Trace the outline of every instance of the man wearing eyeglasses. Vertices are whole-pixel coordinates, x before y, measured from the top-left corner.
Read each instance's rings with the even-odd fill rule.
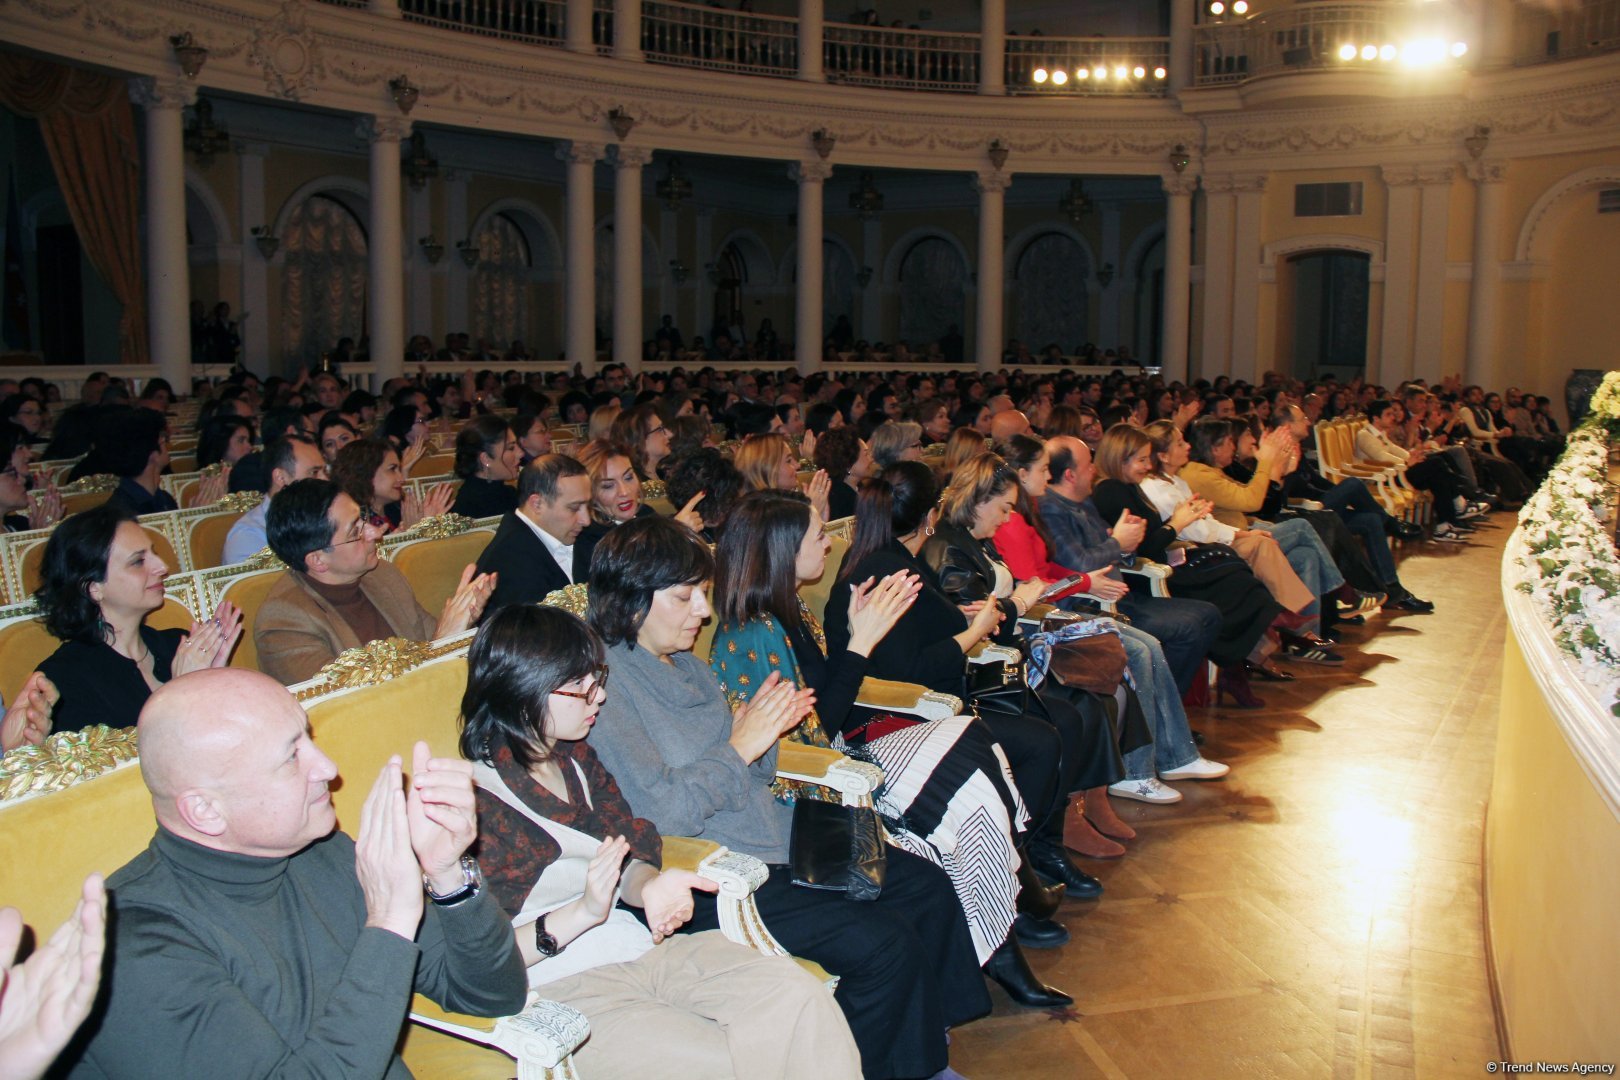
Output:
[[[496,584],[495,574],[474,575],[474,566],[466,566],[457,589],[436,619],[419,604],[402,572],[378,558],[377,543],[380,534],[355,501],[331,481],[311,478],[291,483],[271,500],[266,522],[269,547],[290,569],[270,591],[253,621],[259,669],[287,685],[309,679],[344,651],[388,636],[427,641],[459,633],[475,625]]]

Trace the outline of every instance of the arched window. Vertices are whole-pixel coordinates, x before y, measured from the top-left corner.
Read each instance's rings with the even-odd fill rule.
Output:
[[[968,270],[958,250],[946,240],[936,237],[926,237],[914,243],[902,259],[899,272],[901,309],[900,337],[915,348],[940,340],[951,326],[962,327],[965,322],[965,298]]]
[[[532,260],[528,242],[522,230],[514,220],[505,213],[495,213],[477,238],[481,258],[473,280],[474,302],[474,330],[477,337],[502,346],[527,337],[528,293]]]
[[[333,347],[341,337],[361,338],[365,325],[367,273],[367,238],[353,214],[340,201],[314,194],[294,210],[283,230],[282,323],[284,356],[294,364],[308,364]]]
[[[1072,237],[1059,232],[1049,232],[1036,237],[1023,249],[1014,271],[1018,317],[1017,336],[1032,352],[1038,352],[1050,344],[1059,344],[1065,353],[1088,340],[1086,279],[1089,269],[1084,250]]]

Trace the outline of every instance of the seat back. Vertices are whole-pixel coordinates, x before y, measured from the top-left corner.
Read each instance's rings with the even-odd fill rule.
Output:
[[[430,453],[425,454],[412,465],[409,474],[412,478],[432,476],[449,473],[453,467],[455,456],[453,452],[445,453]]]
[[[823,623],[828,599],[850,545],[849,540],[843,536],[829,533],[830,546],[824,571],[818,580],[801,586],[799,594],[818,621]]]
[[[44,556],[51,530],[33,530],[28,540],[19,540],[13,550],[16,571],[14,595],[23,597],[32,596],[41,585]],[[189,568],[180,558],[167,534],[159,528],[142,521],[140,525],[146,534],[153,553],[172,571],[183,571]]]
[[[396,566],[409,582],[418,602],[430,613],[438,613],[455,591],[465,567],[476,562],[494,536],[494,529],[477,528],[451,536],[406,539],[391,548],[384,546],[384,553]]]
[[[109,501],[114,488],[108,488],[104,490],[87,490],[71,493],[64,491],[62,498],[63,515],[66,516],[92,509]]]
[[[220,566],[223,561],[223,548],[230,530],[247,510],[225,510],[195,516],[177,523],[184,536],[184,545],[192,568],[200,570]]]
[[[228,578],[216,584],[213,595],[217,598],[207,609],[211,612],[219,602],[229,601],[241,609],[243,632],[230,662],[230,666],[258,670],[258,659],[253,627],[257,612],[270,591],[287,571],[281,566],[265,570],[251,570]]]

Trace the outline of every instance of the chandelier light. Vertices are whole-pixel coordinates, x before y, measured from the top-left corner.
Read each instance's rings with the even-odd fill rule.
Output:
[[[215,124],[212,114],[212,104],[208,99],[199,96],[193,108],[193,119],[184,131],[183,140],[184,148],[195,156],[199,166],[207,168],[217,154],[224,152],[230,148],[230,138],[228,132],[223,126]]]
[[[692,197],[694,192],[692,183],[682,170],[679,157],[672,157],[668,160],[665,176],[659,180],[655,186],[655,193],[671,211],[678,210],[681,202]]]

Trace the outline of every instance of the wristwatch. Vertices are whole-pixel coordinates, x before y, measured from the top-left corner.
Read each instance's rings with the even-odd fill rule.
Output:
[[[478,895],[482,888],[483,880],[481,872],[475,859],[469,855],[464,855],[459,862],[464,874],[464,882],[462,886],[445,895],[440,895],[433,892],[432,886],[425,874],[423,878],[425,891],[429,900],[434,904],[441,907],[450,907],[455,906]]]
[[[534,923],[536,949],[543,957],[550,958],[557,956],[564,950],[565,946],[559,943],[556,937],[546,930],[546,915],[542,914]]]

